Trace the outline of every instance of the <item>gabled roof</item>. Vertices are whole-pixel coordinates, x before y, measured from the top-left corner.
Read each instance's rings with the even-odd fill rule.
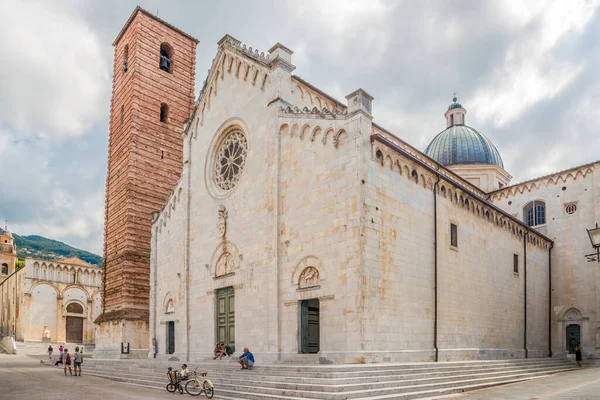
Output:
[[[174,26],[156,16],[144,9],[139,6],[137,6],[132,13],[119,33],[113,42],[112,46],[116,46],[116,45],[122,37],[134,19],[138,12],[144,13],[146,15],[152,18],[162,24],[177,32],[191,40],[195,43],[199,43],[199,40],[186,33]]]
[[[72,265],[86,267],[98,267],[94,265],[89,263],[88,263],[83,260],[82,260],[77,257],[71,257],[67,258],[56,260],[57,263]]]

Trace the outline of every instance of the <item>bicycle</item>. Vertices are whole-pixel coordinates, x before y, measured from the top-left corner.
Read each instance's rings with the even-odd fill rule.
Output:
[[[166,386],[166,390],[171,393],[173,393],[177,391],[181,394],[183,394],[183,390],[184,390],[183,386],[180,384],[181,380],[177,371],[176,370],[174,371],[175,379],[174,381],[171,373],[173,370],[169,366],[167,375],[168,375],[170,381]]]
[[[198,396],[204,392],[204,393],[209,400],[214,396],[214,387],[211,381],[207,377],[207,372],[200,372],[199,374],[196,372],[197,368],[195,368],[192,374],[194,376],[190,379],[189,379],[185,386],[185,390],[189,395],[194,396]]]

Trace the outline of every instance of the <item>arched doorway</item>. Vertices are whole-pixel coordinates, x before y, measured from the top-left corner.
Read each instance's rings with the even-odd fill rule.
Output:
[[[66,332],[66,341],[72,343],[83,343],[83,323],[84,319],[83,317],[84,311],[83,307],[78,303],[73,302],[67,305],[66,310],[68,314],[79,314],[82,316],[78,316],[68,315],[66,318],[66,326],[65,324]]]

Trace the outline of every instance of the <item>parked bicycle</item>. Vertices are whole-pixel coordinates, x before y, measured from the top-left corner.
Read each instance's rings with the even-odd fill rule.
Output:
[[[213,398],[214,394],[214,388],[212,383],[207,377],[207,372],[196,373],[197,368],[196,367],[192,373],[192,377],[187,382],[185,386],[185,391],[190,395],[194,396],[198,396],[203,393],[205,394],[208,399]]]
[[[173,393],[177,391],[181,394],[183,394],[184,387],[180,384],[182,380],[180,375],[175,369],[175,371],[170,367],[169,366],[168,371],[169,382],[166,387],[166,388],[168,392]]]

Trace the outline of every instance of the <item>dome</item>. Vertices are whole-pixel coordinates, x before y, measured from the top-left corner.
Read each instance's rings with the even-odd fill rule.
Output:
[[[495,164],[504,169],[502,160],[498,151],[491,141],[485,136],[473,128],[465,125],[452,125],[437,135],[425,149],[425,154],[437,162],[445,166],[457,164]]]

